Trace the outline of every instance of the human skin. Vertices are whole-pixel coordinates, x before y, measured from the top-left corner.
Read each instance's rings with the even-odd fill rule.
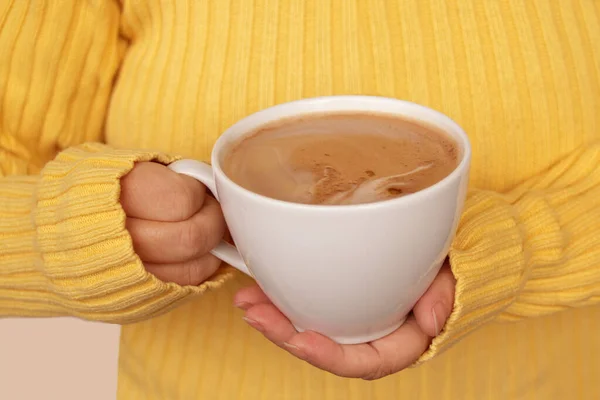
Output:
[[[226,224],[218,202],[211,196],[205,186],[193,178],[177,174],[159,163],[143,162],[137,164],[131,172],[122,178],[120,201],[127,217],[126,224],[136,252],[142,261],[147,271],[165,282],[172,282],[182,285],[199,285],[215,273],[222,262],[209,252],[216,246],[226,233]],[[297,357],[319,368],[340,376],[371,380],[378,379],[397,372],[412,365],[428,347],[433,337],[439,334],[452,310],[456,281],[446,261],[430,287],[417,303],[408,319],[398,330],[383,338],[366,344],[350,345],[340,345],[315,332],[298,333],[287,318],[274,306],[257,285],[239,290],[234,299],[234,304],[245,311],[245,321],[269,340]]]

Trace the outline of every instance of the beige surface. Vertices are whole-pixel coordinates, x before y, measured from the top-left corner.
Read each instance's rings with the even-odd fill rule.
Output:
[[[55,318],[53,319],[0,319],[0,399],[21,400],[51,399],[74,400],[109,400],[116,398],[116,386],[118,351],[118,343],[120,330],[119,326],[94,323],[68,318]]]

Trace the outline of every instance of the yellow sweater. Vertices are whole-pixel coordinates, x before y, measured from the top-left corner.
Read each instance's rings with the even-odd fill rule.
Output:
[[[176,0],[76,1],[0,0],[0,316],[49,316],[66,315],[123,324],[119,382],[119,399],[544,399],[599,399],[600,391],[600,237],[600,0]],[[230,124],[251,113],[274,104],[305,97],[333,94],[372,94],[407,99],[438,109],[454,118],[466,129],[473,143],[472,188],[450,257],[457,284],[456,303],[448,324],[416,367],[376,382],[342,379],[319,371],[287,355],[246,326],[231,305],[232,293],[248,281],[227,269],[198,288],[163,283],[146,272],[132,248],[119,201],[119,180],[137,161],[153,159],[166,164],[175,158],[157,152],[206,160],[217,137]]]

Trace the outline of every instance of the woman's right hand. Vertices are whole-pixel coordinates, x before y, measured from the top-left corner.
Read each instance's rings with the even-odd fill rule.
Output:
[[[122,178],[120,202],[127,216],[126,226],[132,238],[134,249],[143,262],[146,270],[165,282],[172,282],[182,285],[198,285],[214,274],[222,262],[210,253],[223,237],[226,229],[226,225],[218,202],[210,195],[205,186],[193,178],[175,173],[161,164],[149,162],[142,162],[137,164],[131,172]]]

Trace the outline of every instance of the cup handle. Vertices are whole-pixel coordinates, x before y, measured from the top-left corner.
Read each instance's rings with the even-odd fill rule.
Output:
[[[212,168],[210,165],[195,160],[183,159],[168,165],[168,168],[180,174],[186,175],[196,179],[205,185],[213,194],[217,200],[219,200],[217,192]],[[251,277],[252,275],[243,259],[236,248],[236,247],[222,240],[211,252],[213,255]]]

